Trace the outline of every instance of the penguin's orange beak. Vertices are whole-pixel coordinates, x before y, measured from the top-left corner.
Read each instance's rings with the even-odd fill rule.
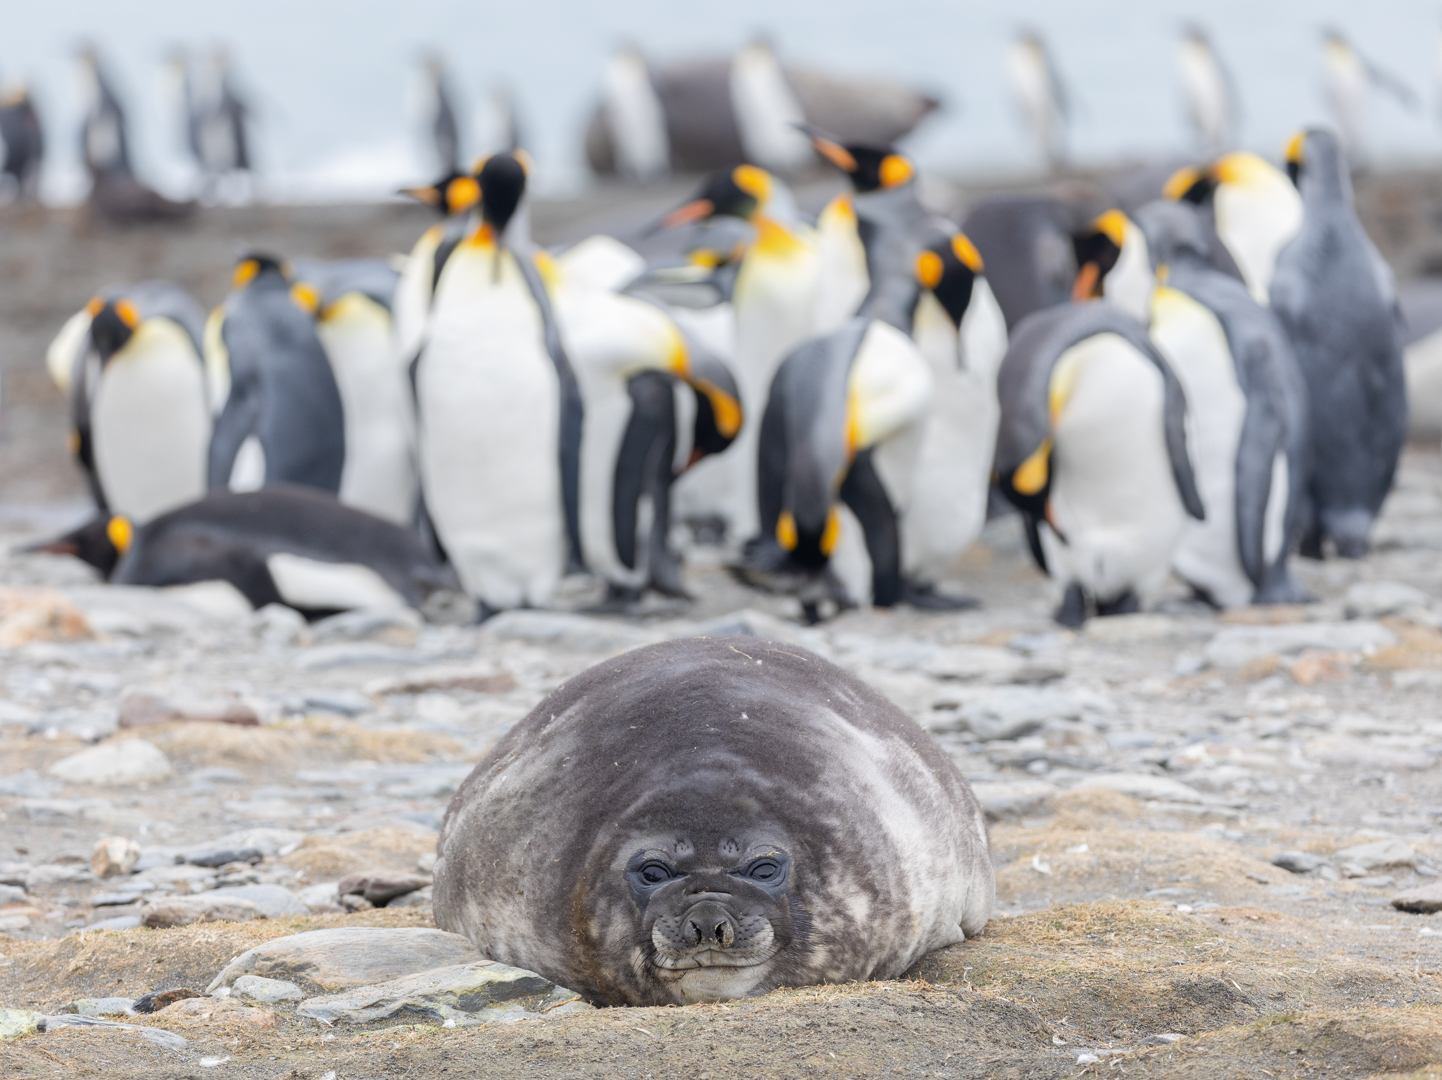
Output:
[[[710,199],[697,199],[678,208],[667,215],[661,220],[664,228],[671,228],[705,219],[714,213],[715,207]]]
[[[1088,261],[1079,270],[1075,279],[1072,294],[1072,301],[1083,301],[1093,299],[1099,295],[1098,290],[1100,275],[1097,263]]]

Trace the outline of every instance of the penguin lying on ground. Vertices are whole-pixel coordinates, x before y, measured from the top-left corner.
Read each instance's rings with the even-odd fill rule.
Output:
[[[526,169],[518,155],[506,153],[487,158],[479,173],[480,219],[446,261],[437,279],[426,333],[411,371],[417,410],[419,465],[426,507],[440,543],[468,591],[489,609],[546,604],[568,566],[582,566],[579,507],[582,406],[577,379],[563,346],[537,256],[516,220],[526,188]]]
[[[1298,186],[1304,209],[1300,230],[1278,256],[1270,290],[1271,305],[1286,330],[1309,389],[1313,455],[1310,490],[1312,517],[1300,549],[1305,556],[1321,557],[1323,540],[1330,537],[1341,557],[1360,557],[1368,551],[1371,527],[1390,488],[1407,432],[1406,380],[1402,352],[1403,333],[1392,274],[1356,216],[1347,164],[1335,134],[1316,129],[1295,135],[1287,150],[1288,167]]]
[[[129,287],[108,287],[68,321],[49,348],[46,361],[52,376],[70,402],[72,450],[84,471],[98,509],[143,521],[202,496],[206,487],[206,458],[211,428],[205,373],[201,353],[204,313],[189,295],[170,282],[152,281]]]
[[[1148,339],[1143,325],[1114,305],[1103,300],[1056,306],[1031,315],[1016,327],[997,376],[1001,413],[994,468],[1002,492],[1023,512],[1030,546],[1039,565],[1066,588],[1055,618],[1065,626],[1081,626],[1092,608],[1101,615],[1139,611],[1139,594],[1160,581],[1168,571],[1188,514],[1200,521],[1205,515],[1187,450],[1185,394],[1173,370]]]
[[[337,382],[311,316],[315,303],[314,290],[294,289],[289,269],[270,256],[251,254],[242,258],[235,269],[231,295],[211,315],[205,328],[205,356],[219,405],[209,453],[208,482],[210,489],[251,490],[265,484],[284,482],[307,484],[335,494],[339,491],[346,458],[345,423],[342,400]]]
[[[339,489],[340,501],[401,524],[413,523],[419,486],[414,463],[414,417],[407,372],[396,355],[391,310],[399,275],[384,259],[312,260],[301,259],[293,264],[298,283],[294,293],[302,303],[312,303],[317,332],[333,371],[343,405],[346,456]]]
[[[459,585],[451,569],[433,558],[413,532],[344,505],[330,495],[308,486],[279,484],[248,492],[218,491],[139,526],[123,515],[100,517],[63,537],[27,549],[76,556],[96,567],[113,584],[164,586],[215,580],[230,581],[257,609],[273,602],[289,605],[312,619],[354,608],[410,606],[437,615],[454,607]]]
[[[1113,290],[1111,274],[1104,278],[1105,296],[1148,324],[1151,341],[1167,360],[1187,395],[1189,450],[1206,519],[1188,522],[1173,562],[1173,569],[1211,603],[1225,608],[1254,603],[1292,603],[1311,599],[1289,574],[1287,560],[1303,524],[1311,449],[1306,421],[1306,389],[1288,340],[1275,314],[1254,302],[1242,281],[1213,267],[1207,246],[1216,242],[1201,211],[1189,204],[1158,200],[1141,208],[1123,230],[1116,227],[1119,211],[1101,217],[1089,245],[1099,263],[1146,266],[1146,284]],[[1119,238],[1128,250],[1110,256]]]

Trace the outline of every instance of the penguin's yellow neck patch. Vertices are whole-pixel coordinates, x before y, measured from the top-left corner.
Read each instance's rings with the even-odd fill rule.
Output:
[[[795,233],[784,225],[763,215],[758,215],[752,220],[757,230],[757,238],[752,249],[756,253],[769,258],[787,258],[799,255],[806,251],[807,247]]]
[[[107,536],[118,552],[123,555],[129,548],[133,540],[133,526],[129,519],[123,516],[115,516],[110,519],[106,527]]]
[[[855,226],[857,220],[852,194],[847,192],[836,196],[826,204],[818,218],[818,226],[823,229],[829,226]]]
[[[1037,448],[1013,473],[1012,486],[1020,495],[1029,496],[1036,495],[1045,488],[1049,477],[1049,460],[1053,447],[1053,440],[1049,436],[1044,438]]]
[[[235,290],[244,287],[257,276],[260,268],[259,263],[253,259],[246,259],[236,266],[232,279],[232,286]]]
[[[319,310],[321,298],[320,293],[317,287],[307,282],[298,282],[290,288],[290,295],[293,302],[303,311],[310,315],[315,316]]]
[[[783,510],[778,518],[776,528],[776,538],[779,545],[788,552],[796,549],[798,542],[798,537],[796,524],[793,514],[788,510]]]
[[[533,261],[547,290],[552,292],[558,287],[561,280],[561,272],[554,258],[547,252],[543,250],[537,250],[533,257]]]
[[[828,509],[827,519],[819,545],[822,554],[829,557],[839,540],[841,529],[840,515],[834,505]]]
[[[951,238],[951,248],[956,257],[975,274],[981,274],[984,269],[984,262],[980,253],[971,240],[963,233],[958,232]]]

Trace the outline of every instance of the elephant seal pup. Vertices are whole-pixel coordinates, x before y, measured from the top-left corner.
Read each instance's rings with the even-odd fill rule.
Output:
[[[486,957],[537,972],[601,1005],[657,1005],[721,1000],[762,994],[774,988],[896,977],[925,953],[981,933],[993,908],[995,885],[982,809],[957,768],[930,737],[891,703],[843,670],[797,647],[740,637],[684,640],[644,647],[600,663],[561,686],[504,737],[461,785],[441,826],[433,904],[438,927],[469,937]]]

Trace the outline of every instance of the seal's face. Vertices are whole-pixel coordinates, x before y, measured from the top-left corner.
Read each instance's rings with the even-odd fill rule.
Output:
[[[636,960],[656,980],[667,984],[684,1002],[720,1000],[744,995],[764,980],[772,960],[798,937],[789,888],[792,876],[792,858],[780,845],[767,842],[745,842],[729,838],[707,843],[681,838],[640,848],[628,859],[624,872],[626,887],[639,909],[642,941]]]

